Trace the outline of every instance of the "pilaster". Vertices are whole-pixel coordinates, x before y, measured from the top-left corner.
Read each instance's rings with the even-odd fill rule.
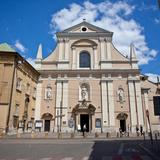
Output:
[[[101,92],[102,96],[101,94],[102,100],[102,120],[103,118],[102,125],[103,127],[107,127],[109,123],[108,122],[108,116],[109,118],[108,113],[108,109],[107,105],[108,107],[107,103],[108,105],[107,92],[107,84],[105,80],[101,80]]]
[[[93,52],[94,62],[93,60],[94,64],[94,69],[98,69],[98,65],[97,52],[97,46],[94,46],[93,48]]]
[[[56,112],[55,126],[56,131],[58,132],[60,130],[58,130],[60,126],[60,118],[61,110],[60,110],[62,103],[62,81],[57,80],[56,85],[56,107],[55,114]]]
[[[130,109],[131,122],[131,126],[132,132],[135,132],[136,131],[137,119],[136,107],[135,96],[134,81],[132,80],[128,80],[129,95],[129,99]]]
[[[42,83],[40,82],[38,82],[37,87],[36,98],[35,111],[35,120],[41,120],[41,102],[42,98],[41,100],[42,96]]]
[[[62,109],[62,116],[63,114],[62,121],[62,131],[65,132],[67,131],[68,125],[68,81],[66,80],[67,81],[63,81],[63,88],[62,86],[63,90],[63,94]]]
[[[64,58],[64,40],[60,38],[59,40],[58,38],[59,50],[59,61],[63,60]]]
[[[108,98],[109,104],[108,102],[109,114],[109,123],[110,127],[111,127],[115,126],[115,122],[114,107],[114,100],[113,85],[113,81],[112,80],[108,80]]]
[[[138,123],[138,124],[143,126],[144,125],[143,112],[142,105],[141,92],[140,81],[135,81],[135,87],[136,95],[137,109]]]
[[[76,47],[72,47],[72,69],[76,69]]]
[[[64,59],[68,61],[69,59],[69,39],[67,37],[65,40],[65,52]]]

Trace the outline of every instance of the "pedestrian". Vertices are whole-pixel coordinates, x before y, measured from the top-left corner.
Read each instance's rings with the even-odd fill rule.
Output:
[[[143,134],[143,127],[144,126],[140,125],[140,129],[141,137]]]
[[[122,137],[122,130],[120,126],[119,130],[120,134],[120,137]]]
[[[87,127],[86,129],[86,124],[84,124],[83,127],[83,135],[84,137]]]
[[[138,137],[139,135],[139,130],[138,126],[136,126],[136,131]]]
[[[81,127],[79,123],[77,126],[77,131],[80,132],[81,131]]]

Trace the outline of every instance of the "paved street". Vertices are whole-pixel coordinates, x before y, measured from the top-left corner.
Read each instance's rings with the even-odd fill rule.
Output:
[[[125,141],[121,140],[122,141],[114,140],[96,140],[98,141],[92,140],[83,139],[69,140],[63,140],[41,139],[0,139],[0,160],[151,160],[154,158],[149,156],[147,152],[140,147],[141,141],[129,140]]]

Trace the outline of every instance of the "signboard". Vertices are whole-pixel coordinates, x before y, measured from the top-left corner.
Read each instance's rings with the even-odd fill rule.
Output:
[[[36,121],[35,124],[36,129],[37,128],[41,128],[42,126],[42,121]]]
[[[99,118],[97,118],[95,123],[96,127],[95,125],[96,128],[101,128],[101,119]]]
[[[72,117],[70,120],[69,118],[68,125],[71,129],[72,128],[74,127],[74,121]]]
[[[157,117],[157,114],[159,117],[160,113],[160,96],[155,96],[153,97],[154,109],[154,113]]]
[[[23,128],[24,126],[24,122],[23,121],[19,121],[19,128]]]

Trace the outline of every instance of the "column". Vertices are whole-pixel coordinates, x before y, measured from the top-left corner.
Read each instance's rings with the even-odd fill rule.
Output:
[[[106,53],[107,55],[106,56],[107,60],[111,60],[111,43],[107,41],[106,45],[107,49],[106,47],[107,51]]]
[[[93,60],[94,65],[94,69],[98,69],[98,65],[97,52],[97,46],[94,46],[93,48],[93,52],[94,62]]]
[[[107,128],[109,123],[108,120],[108,116],[109,118],[108,113],[108,106],[107,108],[108,104],[107,93],[107,89],[106,80],[101,80],[101,90],[102,104],[102,127],[103,133],[106,129],[106,126]]]
[[[137,116],[136,109],[135,96],[134,85],[133,80],[128,80],[129,95],[129,99],[130,109],[131,122],[131,126],[132,132],[135,132],[136,131],[135,128],[137,124]]]
[[[144,107],[145,111],[144,109],[145,114],[143,115],[146,115],[146,110],[149,110],[149,106],[148,102],[149,102],[148,94],[148,90],[147,90],[142,91],[144,92],[144,105],[145,109]],[[149,125],[147,117],[146,118],[146,127],[149,131]]]
[[[104,38],[100,38],[100,43],[101,57],[101,61],[104,61],[105,59],[105,43]]]
[[[64,43],[63,39],[58,39],[59,49],[59,61],[63,60],[64,58]]]
[[[138,124],[143,126],[144,125],[143,112],[142,105],[141,92],[140,81],[135,81],[135,87],[136,95],[137,109],[138,123]]]
[[[74,47],[72,47],[72,69],[76,69],[76,48]]]
[[[64,59],[68,61],[69,59],[69,39],[65,39],[65,54]]]
[[[63,94],[62,109],[62,116],[63,114],[62,121],[62,131],[65,132],[67,131],[68,125],[68,81],[66,80],[64,81],[63,82]],[[66,123],[63,123],[64,122]]]
[[[113,82],[114,81],[110,80],[108,82],[108,100],[109,104],[108,102],[109,112],[109,125],[110,127],[115,126],[115,122],[114,107],[114,97],[113,86]]]
[[[61,102],[62,100],[62,81],[58,80],[57,79],[56,86],[56,111],[55,109],[56,113],[55,126],[55,131],[56,129],[58,133],[58,129],[60,126],[60,108],[62,104]]]
[[[43,99],[42,94],[42,83],[40,82],[38,82],[36,92],[36,97],[35,112],[35,122],[37,120],[41,120],[41,100]]]

